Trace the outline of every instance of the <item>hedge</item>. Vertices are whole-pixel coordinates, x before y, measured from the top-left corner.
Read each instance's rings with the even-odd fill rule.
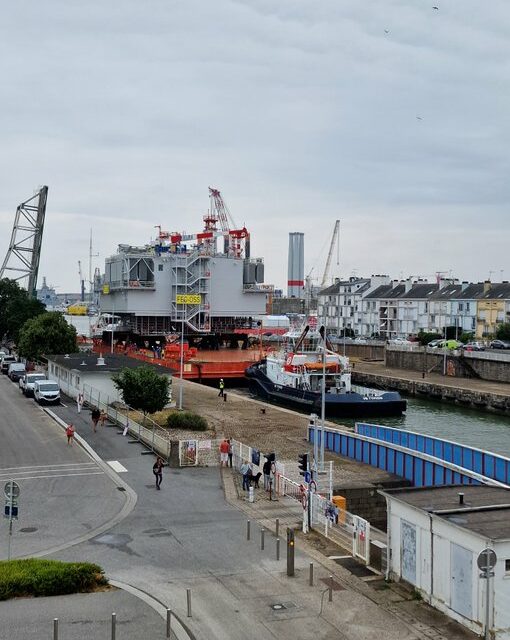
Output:
[[[17,597],[32,596],[37,597],[50,596],[92,591],[97,587],[108,583],[101,568],[96,564],[81,562],[65,562],[34,558],[5,561],[0,561],[0,601]]]
[[[185,411],[183,412],[175,412],[170,414],[167,419],[167,425],[169,428],[195,431],[203,431],[207,430],[208,426],[206,419],[199,415],[192,412]]]

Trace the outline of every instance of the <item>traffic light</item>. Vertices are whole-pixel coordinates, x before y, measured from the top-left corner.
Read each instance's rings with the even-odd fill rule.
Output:
[[[308,471],[308,454],[306,453],[304,454],[300,454],[298,457],[298,467],[300,470],[299,474],[304,476],[306,474],[304,473]]]

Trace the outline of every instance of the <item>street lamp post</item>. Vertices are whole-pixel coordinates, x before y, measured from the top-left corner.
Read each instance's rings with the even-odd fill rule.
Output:
[[[185,302],[183,313],[181,317],[181,332],[180,355],[180,374],[179,397],[179,410],[182,411],[183,387],[183,360],[184,330],[184,326],[187,306]]]

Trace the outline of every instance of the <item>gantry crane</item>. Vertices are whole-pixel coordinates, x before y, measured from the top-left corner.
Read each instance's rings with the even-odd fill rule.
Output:
[[[332,257],[335,244],[337,242],[337,266],[339,263],[339,244],[338,246],[339,230],[340,220],[336,220],[328,254],[324,271],[320,287],[322,288],[325,286],[329,275],[331,264]]]
[[[249,234],[246,227],[239,229],[235,223],[229,210],[221,195],[221,192],[217,189],[209,187],[210,205],[210,211],[212,218],[217,218],[220,224],[221,230],[224,237],[224,252],[229,255],[235,257],[242,257],[242,240],[245,240],[245,257],[249,257]]]

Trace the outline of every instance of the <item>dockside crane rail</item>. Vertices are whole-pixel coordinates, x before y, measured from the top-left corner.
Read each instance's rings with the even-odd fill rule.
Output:
[[[336,220],[328,254],[324,271],[321,283],[321,288],[325,286],[330,272],[332,257],[335,245],[337,243],[337,266],[339,263],[339,244],[338,246],[339,232],[340,220]]]

